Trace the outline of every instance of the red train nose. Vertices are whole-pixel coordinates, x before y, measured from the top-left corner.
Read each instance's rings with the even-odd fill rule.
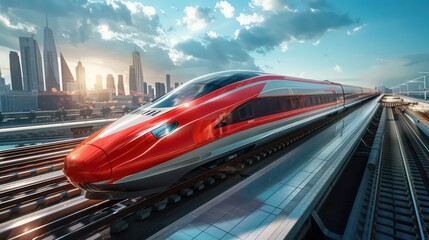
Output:
[[[64,165],[64,173],[72,183],[88,183],[101,181],[106,180],[111,176],[111,168],[109,160],[105,152],[101,149],[92,145],[85,144],[81,146],[74,150],[68,155],[66,157]]]

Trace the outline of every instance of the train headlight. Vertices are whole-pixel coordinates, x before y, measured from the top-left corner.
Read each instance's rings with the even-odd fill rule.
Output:
[[[165,124],[151,131],[151,132],[155,137],[159,139],[160,138],[165,136],[171,133],[177,128],[178,124],[178,122],[174,122],[166,124]]]

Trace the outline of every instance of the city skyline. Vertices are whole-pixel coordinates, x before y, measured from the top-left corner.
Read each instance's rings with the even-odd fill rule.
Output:
[[[94,86],[97,73],[105,77],[109,73],[116,75],[121,74],[127,77],[132,60],[129,53],[136,49],[140,51],[145,83],[152,85],[163,78],[167,72],[173,75],[175,81],[183,82],[197,76],[215,71],[233,69],[254,69],[292,76],[324,80],[339,81],[343,83],[373,87],[379,85],[393,86],[406,79],[418,77],[418,72],[429,70],[429,54],[425,41],[429,36],[429,31],[425,26],[425,11],[429,6],[426,1],[418,0],[412,3],[377,1],[341,2],[329,0],[295,1],[282,0],[220,1],[192,1],[174,3],[154,1],[99,1],[65,2],[61,5],[48,0],[42,4],[18,0],[0,2],[0,64],[8,84],[10,80],[7,58],[9,51],[18,51],[19,47],[15,40],[19,36],[29,36],[34,33],[37,42],[41,42],[46,12],[51,20],[49,26],[53,31],[57,47],[67,58],[70,66],[75,66],[80,59],[85,64],[89,90]]]

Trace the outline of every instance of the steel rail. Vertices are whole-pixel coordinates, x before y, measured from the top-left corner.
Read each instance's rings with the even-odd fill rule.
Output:
[[[398,128],[396,123],[394,121],[393,124],[395,130],[395,134],[397,138],[401,157],[404,167],[406,175],[407,181],[411,196],[414,210],[416,215],[416,218],[418,226],[421,239],[425,239],[424,229],[422,223],[418,205],[417,202],[414,189],[411,178],[411,176],[408,163],[405,157],[402,140],[399,134]]]
[[[403,120],[408,126],[411,131],[413,132],[414,136],[418,139],[421,144],[421,146],[425,148],[425,149],[429,154],[429,149],[426,145],[421,139],[411,126],[401,114],[399,114]]]

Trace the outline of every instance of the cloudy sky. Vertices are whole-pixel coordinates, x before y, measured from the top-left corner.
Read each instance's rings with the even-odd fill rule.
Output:
[[[215,71],[233,69],[252,69],[293,76],[323,80],[327,79],[344,83],[371,87],[379,85],[393,86],[405,80],[421,76],[418,72],[429,72],[429,2],[425,0],[362,0],[358,1],[308,0],[282,0],[220,1],[198,0],[179,1],[175,0],[142,1],[94,0],[0,0],[0,66],[6,81],[10,82],[8,51],[19,51],[18,37],[34,34],[43,52],[43,29],[45,25],[45,12],[49,18],[49,25],[53,30],[58,52],[62,52],[73,73],[78,59],[86,66],[88,87],[92,89],[96,73],[105,76],[109,73],[126,75],[132,60],[131,53],[135,48],[141,52],[145,80],[152,84],[156,81],[164,81],[166,73],[171,73],[173,82],[183,82],[193,77]]]

